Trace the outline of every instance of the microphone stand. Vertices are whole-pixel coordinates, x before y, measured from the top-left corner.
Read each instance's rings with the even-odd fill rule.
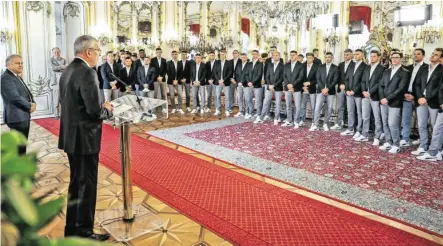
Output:
[[[119,78],[112,73],[110,73],[110,77],[111,77],[121,83],[125,86],[126,86],[126,93],[128,93],[128,89],[132,87],[131,86],[127,84]],[[137,102],[141,108],[141,100],[136,94]]]

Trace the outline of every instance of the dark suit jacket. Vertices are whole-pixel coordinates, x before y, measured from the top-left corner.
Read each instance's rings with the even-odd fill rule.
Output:
[[[345,90],[348,91],[353,91],[354,93],[354,97],[362,97],[362,88],[361,86],[363,78],[363,74],[367,66],[363,61],[362,61],[355,72],[354,74],[354,70],[356,65],[356,63],[350,64],[346,73],[345,86]]]
[[[438,109],[440,105],[438,101],[438,91],[442,82],[443,72],[443,66],[439,63],[435,68],[431,76],[428,81],[429,67],[422,73],[416,75],[415,80],[415,91],[417,102],[419,98],[425,97],[429,106],[434,109]],[[423,94],[426,89],[426,95]]]
[[[228,87],[231,83],[231,78],[233,78],[234,69],[233,62],[226,60],[225,61],[223,69],[223,75],[224,85]],[[217,82],[222,78],[221,69],[221,62],[220,60],[216,60],[214,64],[213,71],[214,84],[216,85],[220,84]],[[241,67],[241,60],[239,60],[236,67]]]
[[[159,65],[158,61],[157,57],[153,57],[152,59],[151,57],[151,65],[155,67],[157,72],[157,76],[162,76],[163,78],[163,82],[167,81],[166,80],[166,76],[165,78],[166,72],[166,59],[162,58],[161,59],[161,67],[160,64]],[[157,82],[157,79],[156,80]]]
[[[304,73],[303,83],[306,82],[310,82],[310,84],[308,88],[309,92],[309,94],[315,94],[316,92],[317,83],[316,79],[316,75],[318,67],[317,65],[313,63],[310,71],[308,75],[307,72],[307,63],[304,63],[303,66],[304,66],[304,70],[303,75]]]
[[[2,95],[4,109],[3,110],[3,119],[6,124],[12,123],[25,122],[30,121],[30,114],[31,104],[34,100],[33,96],[28,87],[17,77],[10,70],[6,70],[1,76],[1,97]]]
[[[101,76],[103,80],[103,89],[111,89],[111,87],[110,82],[115,80],[109,75],[112,73],[111,67],[108,62],[107,62],[103,64],[100,69]],[[114,73],[113,74],[118,77],[119,76],[119,72],[121,68],[121,67],[118,63],[114,62],[113,65],[113,69]]]
[[[206,74],[206,79],[207,81],[212,80],[214,80],[213,83],[213,84],[217,85],[218,85],[218,81],[217,80],[217,84],[215,84],[215,82],[214,75],[213,70],[215,66],[216,60],[213,61],[214,64],[212,65],[213,67],[211,68],[211,61],[207,61],[205,64]],[[209,82],[208,83],[209,85]]]
[[[443,105],[443,77],[441,77],[439,90],[438,91],[438,102],[439,106]],[[439,113],[443,112],[443,110],[440,106],[439,111]]]
[[[173,80],[177,79],[178,80],[178,84],[182,84],[181,80],[183,75],[182,76],[183,72],[182,64],[177,61],[177,72],[176,72],[174,64],[172,60],[171,60],[167,62],[167,76],[168,74],[167,84],[173,84]]]
[[[380,100],[387,98],[389,107],[398,108],[402,108],[404,100],[404,95],[407,90],[409,80],[410,76],[408,71],[401,66],[390,80],[391,73],[391,69],[385,70],[383,74],[382,80],[379,85],[379,96]]]
[[[335,95],[336,91],[335,87],[339,80],[339,70],[337,65],[331,64],[328,74],[326,76],[326,63],[320,66],[317,70],[316,76],[317,86],[317,93],[321,93],[321,89],[328,88],[328,94],[331,95]]]
[[[239,66],[241,63],[241,59],[239,58],[238,57],[237,62],[234,67],[234,59],[228,60],[232,63],[233,69],[232,71],[236,71],[238,65]],[[233,76],[235,80],[235,73],[233,73]]]
[[[318,66],[322,65],[322,63],[321,59],[320,59],[316,57],[314,57],[314,59],[313,63],[317,65]]]
[[[408,91],[408,93],[411,93],[414,97],[414,100],[418,106],[418,97],[416,91],[416,86],[418,78],[421,77],[422,74],[428,71],[429,64],[425,63],[422,64],[417,72],[417,73],[412,84],[412,91],[410,92]],[[411,76],[412,76],[414,65],[412,64],[410,65],[405,67],[409,72]],[[408,89],[409,91],[409,83],[408,85]],[[410,84],[410,81],[409,82]]]
[[[343,84],[344,86],[346,79],[346,72],[348,71],[345,71],[345,63],[344,61],[338,64],[340,65],[338,66],[340,71],[339,78],[339,87]],[[352,63],[353,65],[354,63],[354,61],[351,60],[348,66],[348,70]],[[340,89],[340,88],[338,88],[337,93],[342,91]]]
[[[193,60],[186,60],[186,61],[183,65],[183,61],[179,61],[179,63],[183,69],[182,78],[186,79],[186,82],[184,83],[189,84],[191,82],[190,77],[190,73],[192,65],[194,62]],[[184,64],[184,69],[183,67]]]
[[[111,117],[113,114],[101,106],[103,102],[100,98],[99,94],[97,73],[83,61],[81,59],[75,58],[66,68],[60,79],[60,102],[62,110],[60,124],[59,142],[58,147],[66,152],[70,154],[88,155],[100,153],[102,129],[102,120]]]
[[[200,86],[201,84],[203,86],[207,84],[206,78],[207,76],[207,72],[205,63],[200,63],[198,78],[200,82]],[[194,62],[191,67],[191,74],[190,76],[191,82],[195,82],[197,78],[196,74],[196,70],[197,64]]]
[[[97,73],[98,78],[99,82],[99,89],[102,90],[103,88],[103,79],[101,73],[101,68],[103,65],[103,64],[99,66],[98,66],[96,71]]]
[[[287,86],[288,84],[292,84],[295,92],[301,91],[303,86],[304,71],[303,64],[298,62],[296,62],[296,63],[293,70],[291,72],[291,62],[287,62],[289,63],[285,64],[284,71],[284,90],[286,91],[288,90]]]
[[[134,62],[132,63],[135,69],[135,71],[137,71],[139,67],[143,66],[142,62],[140,58],[139,58]]]
[[[268,69],[266,74],[265,79],[267,85],[274,85],[274,90],[277,91],[281,91],[283,90],[284,72],[284,64],[280,62],[279,63],[274,71],[274,64],[271,63]]]
[[[235,73],[236,82],[239,84],[241,83],[244,87],[246,87],[248,86],[248,82],[251,82],[250,77],[249,79],[251,67],[253,63],[247,62],[246,63],[242,70],[242,65],[238,66],[237,67]]]
[[[249,73],[248,77],[249,81],[247,82],[252,82],[254,88],[261,88],[262,86],[261,82],[263,73],[263,65],[261,62],[257,61],[255,64],[255,66],[253,66],[253,62],[251,60],[249,68]]]
[[[370,93],[370,98],[374,101],[379,101],[380,99],[378,94],[379,84],[381,82],[385,68],[382,64],[379,63],[374,70],[372,75],[370,79],[370,74],[371,66],[367,66],[364,72],[363,77],[362,83],[361,88],[362,86],[362,91],[366,91]]]
[[[149,65],[148,71],[146,75],[145,70],[145,66],[140,67],[137,71],[137,83],[141,85],[147,84],[149,85],[148,89],[150,90],[154,90],[154,83],[156,80],[157,76],[156,72],[156,68],[151,65]]]
[[[137,83],[137,79],[136,77],[137,75],[134,67],[131,66],[129,73],[128,75],[126,68],[127,67],[120,69],[119,75],[120,74],[119,78],[128,85],[132,87],[133,90],[136,90],[135,89],[134,85]],[[116,85],[116,87],[120,89],[121,92],[125,92],[126,90],[126,86],[119,82],[117,82]]]

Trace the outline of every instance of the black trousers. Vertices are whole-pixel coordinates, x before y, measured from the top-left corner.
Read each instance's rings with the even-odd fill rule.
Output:
[[[13,123],[7,123],[7,125],[11,130],[15,130],[21,133],[28,139],[29,132],[30,126],[30,120],[26,121]],[[18,151],[19,155],[23,155],[26,154],[26,145],[22,146],[19,146],[19,150]]]
[[[98,166],[99,154],[84,155],[68,154],[70,169],[70,182],[68,192],[68,200],[66,216],[65,236],[71,236],[75,235],[82,236],[87,236],[93,233],[97,190],[97,184]]]

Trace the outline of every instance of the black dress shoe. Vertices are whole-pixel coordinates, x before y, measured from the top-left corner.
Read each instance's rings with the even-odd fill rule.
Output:
[[[111,234],[96,234],[95,233],[91,234],[88,238],[94,240],[101,241],[105,241],[109,239],[110,235]]]

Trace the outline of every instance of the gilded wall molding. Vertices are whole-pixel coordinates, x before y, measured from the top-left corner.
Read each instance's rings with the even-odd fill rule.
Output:
[[[80,15],[80,9],[81,5],[76,2],[74,2],[70,1],[66,3],[63,8],[63,13],[64,21],[66,22],[68,16],[70,16],[72,18],[79,17]]]
[[[51,15],[51,6],[49,2],[35,1],[26,1],[25,4],[26,11],[30,12],[34,12],[37,13],[45,9],[46,6],[46,13],[48,17]]]

